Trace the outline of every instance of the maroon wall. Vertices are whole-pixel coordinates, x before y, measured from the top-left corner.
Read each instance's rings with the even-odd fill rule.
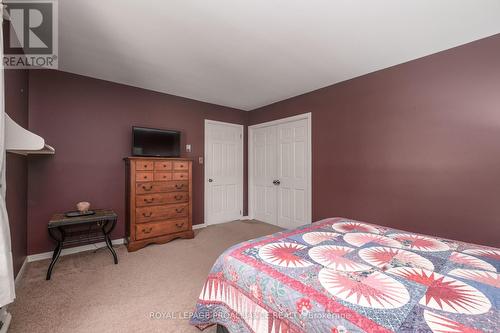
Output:
[[[14,268],[14,273],[17,275],[27,255],[27,158],[23,156],[7,153],[6,168],[7,193],[6,198],[7,209],[9,217]],[[25,70],[5,70],[5,110],[10,117],[19,124],[24,127],[28,127],[28,72]]]
[[[313,149],[313,220],[333,216],[344,216],[413,231],[500,247],[500,34],[486,39],[338,84],[256,110],[251,112],[249,122],[253,124],[312,111]]]
[[[90,78],[57,71],[32,70],[29,77],[30,102],[29,122],[30,130],[43,136],[57,151],[54,156],[42,156],[30,159],[28,185],[28,254],[53,250],[53,244],[47,235],[46,226],[51,214],[72,209],[77,201],[89,200],[94,207],[110,207],[120,215],[114,238],[124,237],[125,197],[125,170],[123,158],[130,155],[131,139],[131,127],[135,125],[149,127],[182,130],[182,147],[187,143],[192,144],[192,152],[182,156],[194,158],[193,171],[193,224],[203,223],[203,165],[198,164],[197,158],[204,155],[204,119],[209,119],[243,124],[247,123],[247,113],[242,111]]]

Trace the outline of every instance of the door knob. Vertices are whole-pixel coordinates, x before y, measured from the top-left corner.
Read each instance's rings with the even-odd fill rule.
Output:
[[[209,183],[213,182],[213,179],[208,179],[208,182],[211,182]]]

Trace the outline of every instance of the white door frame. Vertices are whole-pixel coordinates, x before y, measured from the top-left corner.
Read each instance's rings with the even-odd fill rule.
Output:
[[[308,190],[307,197],[309,210],[306,219],[310,224],[312,221],[312,112],[307,113],[271,121],[254,125],[248,127],[248,215],[250,219],[254,219],[253,184],[254,152],[253,141],[254,130],[259,128],[286,123],[299,120],[307,120],[309,146],[307,150],[308,160],[306,164],[309,170],[307,174]]]
[[[244,125],[238,124],[205,119],[204,122],[204,162],[203,160],[204,168],[204,224],[209,225],[213,224],[224,223],[225,222],[219,222],[209,223],[208,218],[207,209],[208,211],[208,195],[207,160],[207,145],[207,132],[206,130],[207,124],[214,124],[230,126],[241,128],[242,136],[241,141],[240,154],[241,176],[239,184],[241,185],[239,194],[241,199],[240,206],[240,212],[241,210],[240,219],[243,215],[244,199],[244,188],[244,152],[244,139],[245,141],[244,132]]]

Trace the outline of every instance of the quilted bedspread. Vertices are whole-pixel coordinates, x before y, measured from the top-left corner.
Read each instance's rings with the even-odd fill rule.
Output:
[[[263,332],[267,333],[320,332],[332,333],[361,332],[500,332],[500,278],[498,272],[500,264],[500,249],[493,248],[422,235],[341,218],[331,218],[233,246],[218,258],[211,271],[199,297],[191,323],[202,329],[214,324],[222,324],[232,333]]]

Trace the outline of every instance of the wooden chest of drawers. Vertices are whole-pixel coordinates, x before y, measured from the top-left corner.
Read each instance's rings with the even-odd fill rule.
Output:
[[[193,238],[194,234],[192,230],[192,161],[184,159],[129,157],[125,159],[127,168],[127,245],[128,251],[135,251],[151,243],[164,243],[177,238]]]

